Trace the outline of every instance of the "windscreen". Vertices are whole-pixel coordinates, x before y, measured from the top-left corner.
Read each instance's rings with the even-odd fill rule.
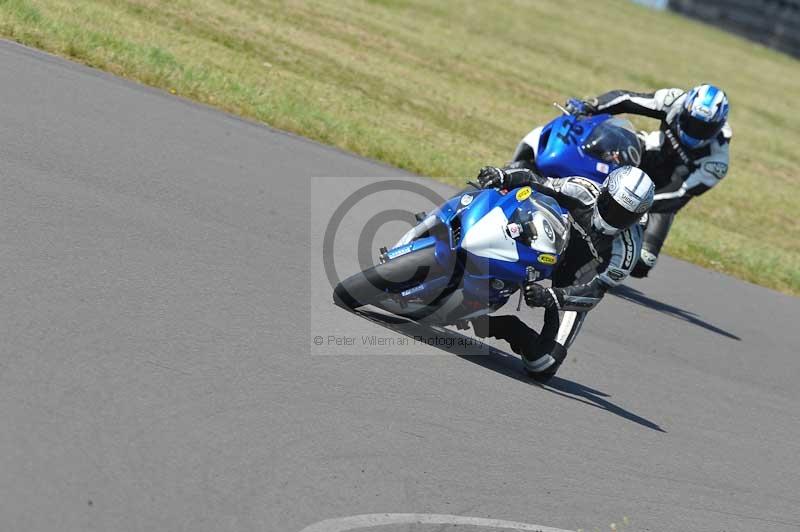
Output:
[[[586,141],[581,147],[583,152],[606,163],[619,166],[624,165],[638,166],[641,161],[641,144],[630,121],[619,118],[611,118],[596,127]]]
[[[539,195],[523,201],[510,218],[509,222],[519,224],[522,228],[521,241],[535,249],[541,252],[560,254],[565,250],[569,237],[569,230],[565,220],[555,200],[547,196]]]

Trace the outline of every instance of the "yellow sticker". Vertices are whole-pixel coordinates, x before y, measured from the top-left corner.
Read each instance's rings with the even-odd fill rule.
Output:
[[[538,261],[544,264],[551,265],[552,265],[556,264],[557,260],[557,259],[554,255],[548,254],[540,254],[538,257]]]
[[[531,195],[532,191],[531,187],[527,186],[520,189],[516,192],[516,198],[518,201],[522,201],[528,199]]]

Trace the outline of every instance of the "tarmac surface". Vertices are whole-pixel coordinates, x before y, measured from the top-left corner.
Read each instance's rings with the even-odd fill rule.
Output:
[[[294,532],[331,532],[344,525],[377,532],[496,531],[510,522],[564,529],[677,531],[800,530],[800,300],[664,256],[650,280],[634,281],[610,296],[592,313],[557,378],[546,388],[529,382],[505,346],[459,345],[470,333],[430,331],[348,313],[332,305],[325,261],[344,275],[355,272],[357,251],[391,243],[408,226],[374,217],[387,209],[422,210],[432,205],[413,191],[384,187],[344,215],[331,256],[321,256],[323,232],[334,211],[354,192],[380,178],[398,177],[446,196],[452,189],[304,139],[274,130],[11,43],[0,41],[0,218],[0,523],[13,531],[156,530]],[[356,242],[366,226],[376,235],[362,247]],[[521,316],[535,322],[541,314],[523,308]],[[407,517],[352,517],[364,514],[403,514]],[[349,517],[346,525],[318,522]]]

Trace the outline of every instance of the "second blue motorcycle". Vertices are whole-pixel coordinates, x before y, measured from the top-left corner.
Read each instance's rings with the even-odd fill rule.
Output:
[[[602,183],[610,172],[622,165],[638,166],[641,162],[642,146],[634,128],[630,121],[607,114],[588,116],[570,114],[563,108],[559,106],[563,114],[543,126],[535,128],[522,139],[514,153],[511,166],[526,167],[546,177],[560,177],[579,176],[586,177],[598,183]]]

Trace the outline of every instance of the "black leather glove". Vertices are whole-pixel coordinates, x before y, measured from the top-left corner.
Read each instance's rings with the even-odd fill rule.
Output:
[[[541,285],[534,283],[530,283],[525,286],[525,300],[528,306],[548,308],[557,304],[556,300],[552,291],[541,286]]]
[[[565,103],[565,108],[570,114],[579,116],[584,115],[588,116],[594,114],[596,111],[596,106],[592,101],[588,101],[571,98]]]
[[[498,187],[502,188],[505,184],[507,177],[506,173],[501,168],[489,166],[486,166],[481,169],[477,177],[478,181],[482,188],[489,188]]]

